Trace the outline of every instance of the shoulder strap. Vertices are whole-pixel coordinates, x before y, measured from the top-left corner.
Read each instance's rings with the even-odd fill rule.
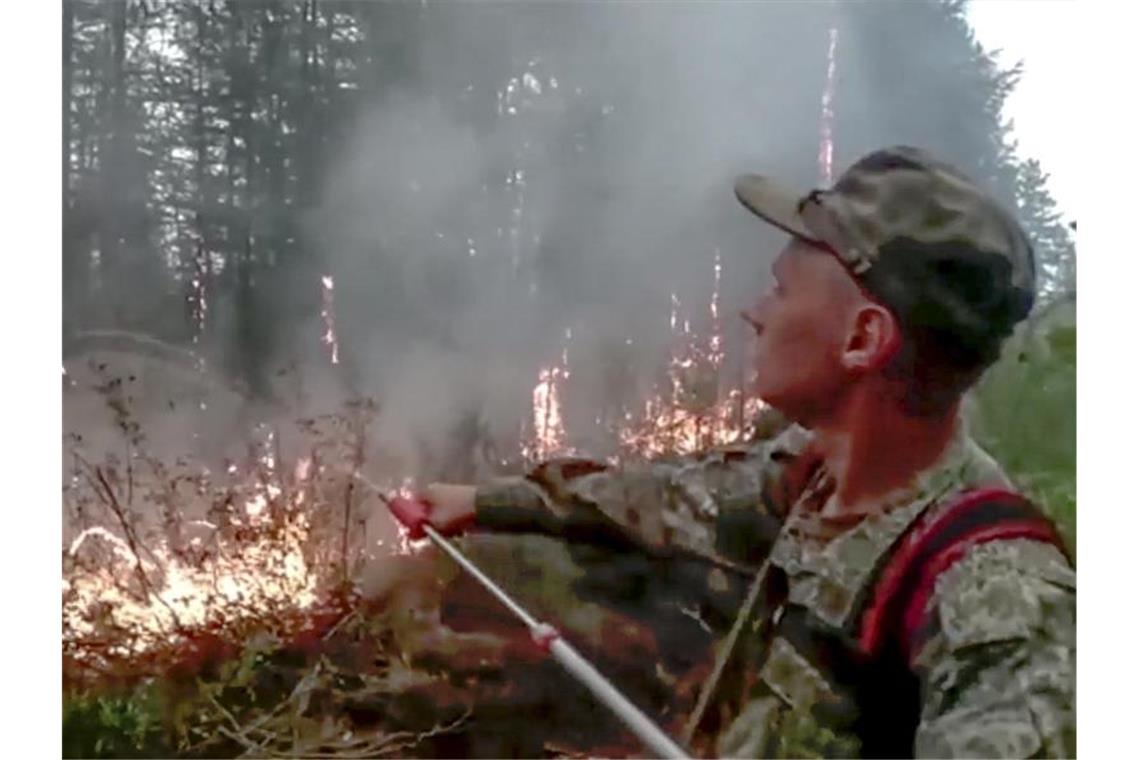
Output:
[[[971,547],[994,540],[1029,539],[1054,544],[1069,558],[1062,539],[1053,523],[1035,506],[1019,494],[1002,489],[978,489],[960,493],[930,510],[904,533],[887,558],[862,617],[859,632],[860,649],[869,656],[877,656],[892,642],[902,647],[902,653],[909,659],[917,651],[924,614],[939,575],[963,557]]]

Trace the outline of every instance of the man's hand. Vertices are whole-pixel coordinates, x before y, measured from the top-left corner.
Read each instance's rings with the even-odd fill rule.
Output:
[[[394,517],[409,530],[410,537],[414,539],[423,538],[423,525],[430,525],[443,535],[448,536],[464,532],[475,522],[475,486],[467,485],[434,483],[427,486],[424,491],[412,498],[394,497],[389,505]]]
[[[473,525],[475,518],[475,505],[476,487],[472,485],[456,484],[432,483],[425,488],[423,499],[431,506],[428,517],[429,522],[444,535],[451,535],[465,531]]]

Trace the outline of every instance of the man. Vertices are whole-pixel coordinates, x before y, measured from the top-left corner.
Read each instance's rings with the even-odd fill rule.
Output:
[[[430,486],[425,496],[432,505],[429,520],[447,532],[469,527],[539,531],[585,542],[620,533],[650,552],[706,556],[714,572],[761,564],[762,597],[744,630],[753,670],[715,749],[730,756],[1071,756],[1075,754],[1075,574],[1052,526],[1016,494],[1001,469],[967,435],[960,416],[961,397],[998,356],[1003,341],[1031,310],[1035,273],[1031,246],[1015,220],[965,175],[918,149],[898,147],[872,152],[853,165],[832,188],[800,197],[757,175],[738,178],[736,196],[749,210],[793,236],[771,267],[775,285],[743,315],[756,333],[757,395],[796,424],[769,441],[672,465],[648,465],[619,469],[581,461],[545,464],[525,477],[479,487]]]

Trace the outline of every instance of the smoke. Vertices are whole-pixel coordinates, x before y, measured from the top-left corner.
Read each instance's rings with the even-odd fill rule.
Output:
[[[287,418],[328,411],[346,396],[367,395],[380,402],[370,441],[417,475],[448,456],[460,430],[476,430],[505,446],[518,441],[540,370],[566,360],[571,375],[560,393],[570,443],[590,452],[598,418],[643,400],[669,353],[672,302],[698,332],[707,328],[717,256],[723,267],[720,306],[727,355],[724,375],[739,378],[746,334],[734,315],[767,284],[767,270],[784,237],[742,209],[732,196],[732,178],[742,172],[768,172],[806,190],[820,184],[821,101],[827,82],[829,49],[835,40],[835,173],[865,150],[898,141],[923,145],[1001,187],[987,111],[998,107],[977,80],[976,54],[948,10],[936,3],[647,3],[425,3],[352,4],[362,34],[376,39],[376,67],[352,73],[360,106],[314,159],[326,169],[322,182],[302,195],[318,200],[299,217],[304,261],[266,268],[254,291],[272,321],[271,394],[286,403],[273,413]],[[339,364],[331,365],[321,310],[321,278],[331,276]],[[238,304],[210,303],[214,336],[239,332]],[[249,408],[223,422],[271,414]],[[225,351],[206,345],[210,365]],[[247,334],[234,345],[262,344]]]
[[[827,54],[827,7],[774,4],[625,4],[430,5],[423,8],[420,70],[412,82],[382,98],[354,124],[321,189],[322,206],[305,221],[337,282],[337,320],[353,389],[381,400],[380,440],[424,440],[443,447],[457,420],[474,413],[500,438],[517,437],[539,369],[567,352],[575,395],[568,426],[586,436],[599,408],[645,389],[667,350],[671,294],[676,294],[696,328],[707,318],[717,252],[726,267],[720,312],[727,316],[730,360],[740,354],[734,312],[761,286],[781,238],[738,208],[731,191],[734,174],[767,169],[810,188],[815,178],[819,109]],[[622,351],[633,365],[624,389],[605,383],[605,363]],[[557,25],[557,39],[541,32]]]

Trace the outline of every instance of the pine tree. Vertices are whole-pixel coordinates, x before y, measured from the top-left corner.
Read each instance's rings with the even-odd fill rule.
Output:
[[[1038,292],[1041,303],[1037,308],[1042,308],[1060,298],[1075,297],[1076,286],[1075,245],[1070,229],[1063,221],[1057,206],[1046,185],[1048,175],[1043,172],[1039,162],[1034,159],[1028,159],[1019,166],[1017,189],[1019,215],[1034,246],[1038,265]]]
[[[972,37],[961,1],[678,7],[560,4],[523,7],[451,4],[191,0],[71,1],[65,4],[65,315],[70,328],[135,325],[198,348],[264,391],[263,374],[304,343],[321,306],[319,281],[336,259],[364,261],[337,285],[345,339],[363,350],[378,319],[404,316],[426,326],[419,339],[446,341],[469,292],[517,300],[518,311],[534,310],[528,328],[556,342],[589,301],[627,315],[639,334],[662,333],[669,295],[661,283],[707,283],[713,249],[721,249],[727,273],[725,303],[741,303],[763,272],[754,247],[758,227],[745,224],[726,189],[694,203],[686,188],[667,189],[675,160],[686,161],[694,145],[715,158],[709,135],[686,132],[688,98],[706,88],[739,96],[689,107],[723,109],[726,136],[742,132],[739,124],[757,124],[746,145],[732,146],[736,171],[764,168],[806,188],[815,183],[819,109],[831,28],[838,33],[834,137],[837,171],[870,148],[896,142],[920,143],[971,172],[1020,213],[1039,248],[1043,303],[1075,287],[1073,247],[1035,164],[1018,162],[1000,109],[1019,73],[1001,70]],[[324,196],[360,115],[398,107],[409,94],[424,95],[477,138],[498,134],[495,163],[488,163],[486,185],[454,209],[440,210],[418,235],[390,250],[379,240],[350,240],[325,221]],[[526,173],[526,195],[560,198],[542,220],[525,218],[519,267],[499,239],[473,241],[484,255],[469,258],[464,243],[472,226],[508,226],[521,187],[506,179],[521,168]],[[507,86],[528,73],[546,83],[538,106],[516,116],[502,113]],[[437,230],[459,243],[413,283],[402,275],[410,250],[439,245]],[[596,32],[647,25],[661,32],[628,48]],[[710,34],[682,36],[690,65],[682,74],[672,71],[674,31],[700,27]],[[630,126],[663,109],[673,114],[631,145]],[[656,235],[662,218],[693,219],[686,228]],[[658,151],[629,162],[646,144]],[[615,228],[598,222],[616,216],[623,219]],[[660,274],[646,287],[646,267]]]
[[[884,145],[903,143],[925,147],[975,177],[1018,215],[1034,243],[1039,257],[1038,293],[1043,303],[1075,286],[1074,251],[1071,238],[1060,219],[1037,162],[1019,160],[1010,124],[1002,116],[1003,105],[1020,78],[1020,67],[1004,71],[976,39],[969,24],[964,0],[941,0],[937,2],[905,2],[887,0],[871,3],[845,3],[838,6],[840,25],[837,148],[843,166],[866,151]]]

